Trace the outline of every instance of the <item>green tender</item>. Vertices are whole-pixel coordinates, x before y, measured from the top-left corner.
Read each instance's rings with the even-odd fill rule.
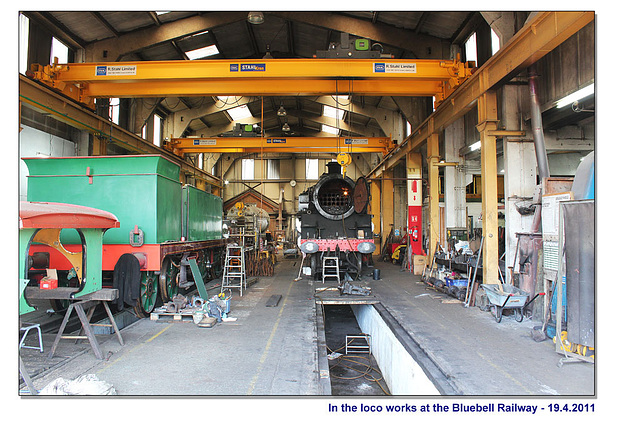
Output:
[[[182,189],[182,199],[183,235],[187,240],[192,241],[218,239],[222,239],[222,199],[211,194],[198,189],[190,185],[185,185]]]
[[[29,170],[27,200],[32,201],[61,202],[101,209],[115,214],[121,225],[119,229],[109,229],[104,236],[104,244],[130,244],[130,233],[136,225],[144,232],[144,244],[154,244],[169,241],[179,241],[183,235],[182,214],[188,214],[188,240],[208,240],[221,238],[222,205],[221,198],[186,185],[187,190],[183,190],[179,180],[179,165],[157,155],[126,156],[47,158],[24,158]],[[191,202],[187,209],[182,209],[183,191],[187,191]],[[68,239],[63,235],[64,243],[74,243],[73,238]]]

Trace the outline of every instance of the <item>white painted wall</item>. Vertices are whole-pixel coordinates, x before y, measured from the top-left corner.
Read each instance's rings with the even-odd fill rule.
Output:
[[[48,157],[69,156],[76,156],[76,145],[75,143],[23,125],[22,129],[19,133],[19,144],[20,150],[19,154],[20,158],[25,157],[31,157],[44,156]],[[20,200],[27,200],[27,181],[28,169],[24,161],[20,160],[19,164],[20,190]]]
[[[371,305],[351,305],[362,332],[371,336],[371,348],[391,393],[395,395],[441,395],[421,368],[394,335],[375,308]]]

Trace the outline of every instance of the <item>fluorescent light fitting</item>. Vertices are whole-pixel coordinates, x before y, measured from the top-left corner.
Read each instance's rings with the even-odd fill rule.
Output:
[[[237,121],[246,118],[253,117],[249,109],[246,105],[242,105],[242,106],[237,107],[227,110],[227,111],[234,121]]]
[[[201,48],[185,52],[185,53],[190,60],[194,60],[218,54],[219,50],[215,44]]]
[[[572,103],[588,96],[594,93],[594,83],[593,83],[583,88],[578,90],[567,96],[559,100],[556,105],[556,108],[561,108]]]
[[[478,141],[469,146],[470,151],[475,151],[480,149],[481,147],[481,141]]]
[[[156,15],[160,16],[161,15],[166,14],[171,12],[169,11],[155,11]]]
[[[324,105],[323,108],[323,116],[328,117],[335,119],[343,120],[344,116],[346,112],[344,110],[338,109],[335,108],[330,106]]]
[[[323,124],[322,127],[322,132],[330,133],[336,135],[338,135],[340,130],[334,127]]]
[[[199,36],[208,34],[210,32],[208,31],[204,31],[189,35],[188,35],[182,38],[181,40],[184,40],[192,38]]]

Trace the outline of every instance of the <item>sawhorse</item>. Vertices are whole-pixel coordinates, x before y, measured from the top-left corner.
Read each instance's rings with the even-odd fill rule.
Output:
[[[48,356],[49,360],[52,358],[61,339],[88,339],[96,357],[102,361],[103,355],[96,337],[91,327],[90,320],[97,306],[101,303],[105,309],[115,333],[121,345],[124,346],[124,342],[111,311],[108,305],[108,301],[114,301],[117,297],[117,289],[104,289],[79,297],[77,302],[71,303],[67,309],[63,320]],[[69,320],[71,314],[74,310],[77,314],[85,334],[86,335],[64,335],[64,330]],[[88,314],[85,310],[89,309]]]

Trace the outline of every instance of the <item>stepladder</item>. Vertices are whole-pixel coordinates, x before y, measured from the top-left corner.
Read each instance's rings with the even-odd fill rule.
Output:
[[[247,282],[246,271],[244,246],[236,245],[227,245],[221,288],[222,293],[225,289],[238,288],[242,297],[243,294],[243,290],[246,289]]]
[[[336,278],[337,281],[340,282],[339,263],[339,257],[324,257],[322,263],[322,279],[324,284],[326,278]]]

